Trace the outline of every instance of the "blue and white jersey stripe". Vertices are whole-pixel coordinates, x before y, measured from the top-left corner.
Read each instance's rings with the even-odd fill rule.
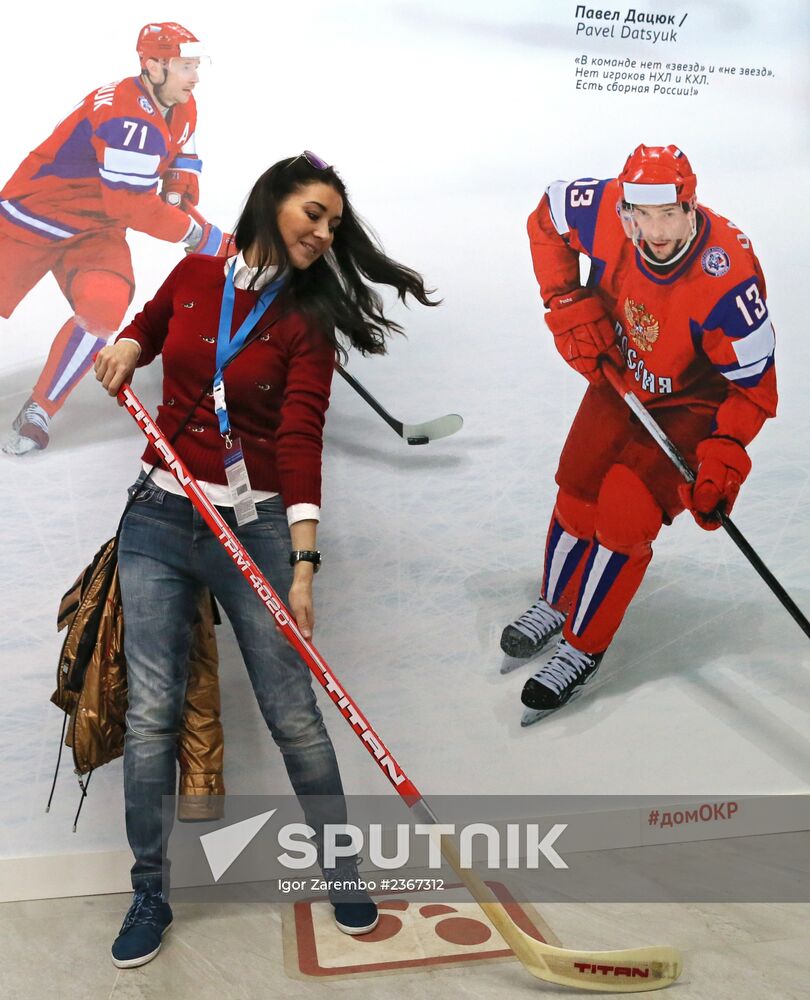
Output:
[[[756,385],[767,370],[774,364],[775,335],[766,304],[758,283],[755,278],[748,278],[725,293],[701,325],[703,338],[714,331],[720,331],[725,339],[720,341],[719,349],[707,351],[716,370],[730,381],[741,387],[750,387]]]
[[[67,239],[76,235],[81,231],[65,224],[34,213],[26,208],[18,201],[12,199],[0,200],[0,211],[9,221],[23,228],[55,241]]]
[[[157,185],[159,178],[159,171],[161,159],[159,155],[107,147],[104,152],[103,164],[99,169],[100,178],[111,187],[129,186],[139,190],[147,190]]]
[[[563,180],[553,181],[546,190],[549,203],[549,208],[552,221],[559,235],[563,236],[567,234],[570,228],[567,221],[565,211],[566,193],[568,182]]]

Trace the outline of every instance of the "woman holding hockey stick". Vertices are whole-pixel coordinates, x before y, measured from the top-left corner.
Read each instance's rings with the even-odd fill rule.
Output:
[[[140,314],[96,360],[96,376],[111,396],[139,368],[163,354],[164,396],[157,422],[272,584],[284,594],[302,632],[309,639],[314,623],[312,581],[321,559],[315,542],[320,500],[322,433],[340,332],[362,353],[385,353],[385,335],[401,329],[383,313],[380,296],[366,281],[388,285],[426,305],[432,305],[420,275],[388,258],[354,213],[343,182],[332,167],[309,151],[274,164],[254,185],[234,233],[237,256],[227,259],[190,256],[179,264]],[[213,591],[232,623],[262,713],[282,753],[295,793],[330,803],[317,811],[305,805],[306,821],[318,831],[326,823],[345,823],[345,806],[337,763],[306,670],[251,593],[150,445],[144,455],[143,482],[151,465],[157,465],[124,521],[118,550],[130,686],[124,766],[127,835],[136,860],[131,872],[135,897],[111,952],[118,967],[140,966],[155,957],[172,918],[163,877],[161,796],[173,794],[176,738],[185,689],[185,667],[195,595],[201,586]],[[377,924],[376,908],[366,893],[330,893],[338,927],[349,934],[364,934]],[[357,878],[355,861],[347,859],[331,878],[338,882]]]

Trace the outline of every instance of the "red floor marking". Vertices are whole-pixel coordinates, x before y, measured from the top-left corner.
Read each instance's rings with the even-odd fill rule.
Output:
[[[441,921],[436,926],[435,931],[438,936],[449,943],[460,945],[479,945],[489,940],[493,934],[489,928],[479,921],[465,917],[453,917]]]
[[[427,918],[443,914],[448,914],[457,912],[456,908],[443,904],[429,904],[420,908],[419,912],[423,916]]]
[[[370,933],[359,936],[355,939],[358,943],[367,944],[371,944],[389,939],[395,936],[402,928],[402,922],[398,917],[384,913],[380,913],[378,926]]]
[[[458,914],[457,907],[445,904],[430,904],[419,907],[418,902],[388,898],[378,900],[381,921],[372,933],[354,938],[342,939],[340,945],[347,953],[345,965],[323,965],[319,960],[312,904],[321,901],[315,899],[296,902],[293,907],[299,972],[309,976],[320,977],[353,975],[399,969],[414,969],[461,962],[499,959],[513,955],[509,947],[495,947],[495,941],[501,941],[482,920]],[[444,942],[449,947],[446,954],[421,955],[417,958],[372,960],[373,948],[368,961],[358,960],[357,949],[389,941],[406,928],[407,922],[412,941],[416,932],[425,933],[425,928],[432,925],[435,938],[428,936],[429,943],[440,951]],[[501,883],[488,881],[489,886],[520,929],[537,940],[545,940],[526,913]],[[448,889],[460,889],[459,885],[448,885]],[[492,942],[488,948],[482,948],[488,941]]]

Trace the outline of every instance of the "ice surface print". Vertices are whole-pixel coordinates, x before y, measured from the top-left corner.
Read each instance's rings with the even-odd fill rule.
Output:
[[[313,146],[338,166],[360,211],[380,230],[389,253],[418,267],[445,302],[439,310],[395,310],[408,333],[383,359],[351,358],[350,370],[391,413],[411,424],[449,412],[464,416],[460,432],[420,448],[409,447],[341,380],[335,378],[327,424],[315,643],[425,796],[443,793],[745,793],[807,790],[808,642],[726,537],[701,532],[686,515],[661,532],[643,585],[591,685],[560,713],[522,730],[520,688],[553,647],[527,666],[501,676],[500,631],[535,600],[558,454],[585,385],[557,356],[543,322],[525,234],[525,218],[555,178],[614,175],[638,142],[678,142],[698,174],[698,197],[746,230],[763,264],[776,332],[781,411],[750,448],[754,467],[735,507],[734,519],[806,614],[810,608],[807,374],[810,366],[805,310],[808,263],[797,243],[810,228],[806,198],[791,200],[789,227],[771,192],[802,191],[806,177],[807,69],[801,57],[807,38],[789,3],[767,18],[748,3],[744,29],[706,13],[708,36],[691,43],[696,55],[722,46],[727,61],[779,58],[782,70],[768,89],[738,80],[711,88],[692,104],[600,95],[583,98],[569,85],[578,49],[569,11],[551,3],[460,6],[441,2],[430,7],[396,4],[278,10],[279,31],[292,31],[298,17],[329,28],[310,43],[316,53],[339,31],[342,56],[334,87],[359,115],[324,113],[316,130],[282,103],[263,142],[241,142],[236,156],[220,138],[254,133],[255,106],[228,98],[234,78],[245,93],[257,93],[263,73],[259,36],[247,36],[210,4],[184,5],[171,13],[217,44],[213,67],[197,91],[204,214],[229,226],[252,179],[275,157]],[[125,849],[119,762],[96,774],[76,838],[69,833],[79,791],[66,763],[51,814],[44,812],[62,718],[49,701],[60,640],[54,625],[59,598],[116,524],[143,445],[134,423],[86,379],[54,422],[49,450],[21,460],[0,456],[0,501],[4,525],[0,635],[4,686],[0,737],[0,857]],[[129,21],[105,8],[104,25],[88,23],[87,47],[105,60],[66,59],[62,48],[40,54],[62,66],[57,85],[9,108],[0,165],[4,178],[84,92],[133,69]],[[228,625],[219,630],[228,790],[255,793],[287,788],[283,767],[257,710]],[[5,363],[0,371],[0,431],[10,425],[69,309],[48,277],[2,325]],[[348,728],[325,702],[324,711],[349,792],[384,792],[385,785]],[[131,233],[139,306],[179,259],[180,248]],[[295,72],[300,103],[324,102],[322,81],[308,78],[285,48],[279,77]],[[160,389],[159,365],[137,373],[133,387],[153,411]],[[47,46],[56,46],[76,12],[52,12]],[[6,32],[5,66],[25,58]],[[365,86],[378,73],[386,87]]]

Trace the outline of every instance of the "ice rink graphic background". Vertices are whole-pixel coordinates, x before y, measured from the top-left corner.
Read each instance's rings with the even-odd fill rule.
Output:
[[[553,179],[614,175],[637,142],[681,144],[699,176],[698,197],[747,231],[763,264],[777,337],[781,409],[750,449],[755,464],[734,516],[799,605],[810,609],[807,381],[810,365],[806,315],[808,206],[808,17],[804,3],[684,3],[689,18],[676,46],[580,41],[575,37],[574,5],[551,0],[449,3],[310,3],[304,11],[254,4],[236,18],[208,0],[126,12],[94,3],[48,10],[49,32],[32,51],[16,42],[29,19],[23,7],[4,13],[3,68],[8,87],[25,98],[6,104],[0,170],[4,179],[75,103],[100,84],[137,72],[134,39],[147,17],[178,19],[205,40],[214,59],[198,88],[198,147],[204,161],[201,210],[224,229],[232,224],[251,182],[270,162],[310,147],[339,167],[359,209],[376,227],[392,255],[420,269],[445,300],[440,310],[395,310],[409,332],[383,359],[352,358],[350,368],[398,417],[413,422],[456,410],[466,417],[461,434],[421,449],[407,447],[338,379],[326,430],[324,519],[319,537],[325,566],[317,581],[317,645],[423,793],[742,793],[807,791],[810,758],[806,722],[810,699],[807,641],[726,538],[703,533],[685,516],[659,537],[652,567],[586,699],[528,731],[520,730],[519,692],[529,669],[500,677],[499,631],[534,599],[558,453],[585,384],[558,359],[544,326],[525,235],[525,218]],[[62,717],[49,702],[59,644],[54,622],[59,598],[117,523],[126,487],[136,475],[143,440],[132,421],[86,380],[56,420],[52,447],[28,460],[0,462],[3,529],[0,734],[0,859],[124,850],[120,762],[95,775],[77,836],[69,832],[78,791],[66,762],[50,816],[44,813]],[[573,59],[582,52],[774,67],[773,80],[719,78],[693,99],[577,93]],[[228,791],[258,793],[287,789],[286,775],[254,702],[228,626],[219,629]],[[1,327],[0,426],[5,429],[23,402],[68,308],[48,276]],[[347,726],[323,705],[349,792],[387,791]],[[131,233],[139,307],[179,258],[180,248]],[[158,364],[137,375],[136,390],[154,409],[161,384]]]

